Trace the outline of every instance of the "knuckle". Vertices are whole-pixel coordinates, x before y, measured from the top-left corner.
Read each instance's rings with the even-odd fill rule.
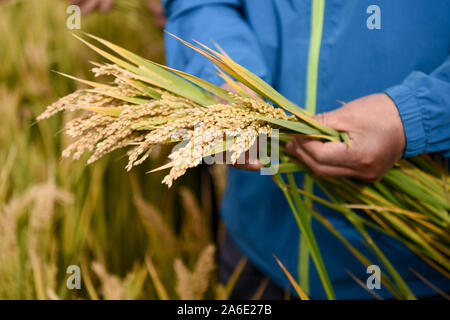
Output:
[[[311,149],[309,150],[312,158],[318,162],[323,162],[323,155],[315,149]]]
[[[365,167],[371,167],[376,163],[375,156],[371,153],[366,153],[360,157],[360,162],[359,160],[360,166]]]
[[[322,167],[320,166],[313,166],[315,167],[311,167],[311,168],[316,175],[320,177],[327,177],[328,175],[327,171]]]
[[[307,150],[310,155],[316,162],[321,163],[325,162],[326,160],[326,156],[324,152],[324,148],[320,148],[316,145],[311,145],[305,148],[307,149]]]
[[[298,160],[303,161],[304,161],[304,160],[300,152],[299,153],[297,149],[295,149],[294,151],[293,149],[293,154]]]

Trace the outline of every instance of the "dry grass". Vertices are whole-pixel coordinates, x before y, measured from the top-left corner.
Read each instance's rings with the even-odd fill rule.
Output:
[[[173,263],[177,257],[182,257],[186,264],[195,261],[200,253],[199,245],[186,244],[186,229],[193,229],[188,219],[183,219],[189,209],[183,207],[179,186],[175,184],[170,191],[160,189],[161,174],[145,175],[145,172],[165,158],[167,150],[155,150],[147,164],[133,170],[132,174],[126,174],[122,169],[128,162],[117,154],[112,154],[86,168],[85,164],[60,159],[60,154],[72,141],[64,135],[56,134],[62,124],[72,120],[72,115],[58,115],[45,122],[35,123],[36,116],[43,111],[44,106],[73,91],[84,89],[50,71],[56,69],[82,77],[91,77],[83,71],[91,67],[88,62],[95,56],[73,38],[65,27],[67,1],[50,0],[30,1],[26,0],[10,1],[0,2],[0,47],[9,49],[0,51],[2,66],[0,72],[0,140],[0,299],[88,299],[127,298],[158,299],[157,292],[145,266],[145,256],[151,256],[155,269],[171,298],[178,298],[175,291],[176,279]],[[162,32],[151,24],[151,16],[134,0],[132,8],[122,6],[107,15],[94,14],[83,19],[82,29],[116,41],[155,60],[162,62]],[[82,267],[82,290],[68,290],[66,268],[73,263]],[[183,185],[198,189],[198,173],[192,172],[183,179]],[[148,225],[159,222],[166,226],[166,233]],[[167,238],[172,238],[173,248],[166,251]],[[211,286],[216,286],[216,279],[211,277]],[[203,216],[211,215],[211,211],[202,211]]]

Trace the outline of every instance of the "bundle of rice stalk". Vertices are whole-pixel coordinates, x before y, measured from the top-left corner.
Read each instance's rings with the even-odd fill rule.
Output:
[[[449,278],[449,223],[448,219],[449,203],[447,196],[447,186],[450,181],[448,174],[435,162],[424,155],[407,160],[402,160],[393,168],[386,175],[380,182],[368,183],[349,179],[321,178],[313,175],[308,168],[286,157],[286,162],[279,166],[279,173],[273,178],[283,191],[302,230],[313,244],[307,247],[319,251],[311,230],[304,216],[306,211],[321,223],[340,240],[366,266],[375,264],[357,250],[321,215],[305,203],[308,198],[342,213],[360,233],[367,244],[375,254],[378,262],[383,265],[385,272],[382,277],[383,284],[396,298],[415,299],[413,293],[368,232],[367,227],[377,230],[401,242],[443,275]],[[313,177],[314,182],[326,195],[328,199],[321,198],[307,191],[298,188],[292,173],[304,170]],[[322,281],[324,287],[329,289],[329,297],[333,296],[331,286],[325,272]],[[287,177],[288,183],[282,178],[284,173]]]
[[[158,169],[171,169],[162,181],[169,186],[189,168],[194,167],[205,157],[226,152],[233,164],[252,146],[261,134],[269,135],[276,130],[280,131],[275,140],[280,143],[280,164],[272,167],[275,171],[273,177],[284,193],[291,207],[328,297],[334,299],[334,293],[308,218],[312,216],[322,223],[357,256],[362,263],[367,265],[372,263],[359,252],[319,214],[305,203],[311,199],[326,205],[342,213],[364,237],[388,272],[383,277],[384,285],[398,298],[414,298],[413,294],[394,267],[379,249],[367,231],[367,227],[376,229],[401,241],[447,277],[450,270],[449,223],[450,198],[448,193],[449,173],[427,157],[418,157],[408,160],[402,160],[379,182],[371,184],[349,179],[327,179],[317,177],[288,153],[284,147],[291,135],[302,135],[315,139],[350,143],[347,133],[335,131],[314,120],[309,113],[284,97],[261,79],[235,62],[222,51],[218,52],[199,43],[195,46],[180,39],[185,44],[211,60],[216,66],[219,74],[237,93],[232,93],[194,76],[153,63],[107,41],[91,35],[86,35],[110,50],[104,50],[76,36],[80,40],[108,60],[108,64],[96,64],[92,70],[96,76],[107,75],[115,77],[112,85],[69,77],[88,85],[91,89],[82,89],[62,98],[47,108],[38,120],[46,119],[60,111],[84,111],[82,115],[66,124],[65,132],[76,140],[64,150],[63,156],[77,159],[85,152],[92,152],[89,163],[118,148],[129,147],[127,170],[144,162],[156,146],[166,144],[177,144],[169,156],[170,162]],[[297,187],[293,172],[305,171],[327,195],[329,199],[322,199]],[[236,83],[241,83],[255,92],[259,97],[250,95]],[[267,157],[261,161],[268,164]]]

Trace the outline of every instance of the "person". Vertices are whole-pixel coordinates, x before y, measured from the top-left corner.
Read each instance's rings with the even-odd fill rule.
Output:
[[[114,0],[71,0],[71,4],[79,6],[81,13],[85,16],[95,11],[106,12],[110,11],[113,7],[114,3]],[[153,17],[153,21],[156,26],[163,28],[166,21],[161,4],[158,0],[150,0],[146,2],[146,6],[151,13]]]
[[[194,39],[210,47],[217,43],[234,60],[259,76],[292,101],[316,114],[316,120],[335,129],[349,131],[351,147],[335,142],[321,142],[303,138],[293,139],[287,147],[319,176],[356,178],[376,182],[401,158],[426,153],[436,153],[448,158],[450,153],[450,0],[351,1],[333,0],[164,0],[163,5],[167,18],[166,30],[186,40]],[[251,298],[264,276],[271,278],[263,297],[281,299],[288,284],[287,278],[274,259],[274,253],[298,280],[299,244],[299,229],[281,192],[269,176],[260,175],[258,171],[241,170],[230,167],[228,174],[228,183],[221,209],[221,216],[226,226],[227,233],[220,249],[219,268],[221,280],[225,282],[242,256],[248,257],[249,262],[236,286],[232,298]],[[365,267],[321,225],[313,221],[313,228],[338,299],[365,299],[374,297],[350,277],[349,271],[364,282],[369,276]],[[373,231],[374,239],[418,297],[435,296],[436,292],[408,269],[413,269],[442,290],[450,292],[450,282],[400,243]],[[167,64],[197,76],[221,86],[223,82],[206,59],[167,34],[165,40]],[[359,250],[367,253],[367,248],[356,230],[339,214],[317,204],[318,209]],[[311,266],[309,296],[320,299],[326,297],[315,268]],[[375,293],[388,298],[393,296],[383,287]],[[339,100],[348,102],[342,106]]]
[[[82,14],[87,15],[92,12],[96,10],[98,10],[101,12],[105,12],[109,11],[113,7],[114,1],[115,0],[71,0],[71,4],[79,6]]]

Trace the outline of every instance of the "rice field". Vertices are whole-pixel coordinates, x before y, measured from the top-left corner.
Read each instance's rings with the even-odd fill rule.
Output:
[[[450,178],[441,165],[428,156],[400,160],[381,180],[373,184],[345,179],[320,178],[295,159],[285,145],[294,134],[326,141],[339,141],[351,145],[348,133],[334,130],[318,122],[306,111],[284,97],[262,80],[232,60],[225,53],[179,40],[214,62],[231,92],[183,72],[164,67],[162,32],[145,8],[146,1],[117,1],[113,11],[105,14],[94,13],[82,19],[84,35],[71,34],[66,25],[68,2],[11,0],[0,2],[0,49],[0,60],[5,64],[0,73],[0,106],[3,110],[0,127],[0,274],[0,299],[227,299],[244,264],[240,263],[228,285],[218,284],[215,262],[215,244],[221,233],[215,212],[225,184],[225,166],[198,166],[204,157],[230,154],[233,164],[248,151],[261,134],[277,133],[270,143],[279,145],[281,162],[274,166],[273,179],[285,196],[305,240],[304,252],[311,257],[328,298],[335,299],[334,291],[311,227],[310,217],[320,222],[367,267],[372,263],[357,250],[314,209],[313,201],[340,212],[364,238],[388,272],[382,279],[395,298],[416,299],[415,295],[371,237],[367,229],[380,231],[404,244],[443,274],[448,274],[448,184]],[[294,172],[306,172],[307,178],[325,192],[329,200],[322,199],[296,185]],[[277,261],[302,299],[308,297],[281,263]],[[71,272],[81,272],[82,288],[73,288]],[[172,143],[186,142],[182,147],[169,150]],[[110,62],[97,63],[95,52]],[[259,154],[259,160],[272,162],[270,156]],[[90,42],[103,46],[109,54]],[[125,155],[117,150],[128,147]],[[307,261],[301,269],[309,269]],[[241,85],[254,91],[250,94]]]
[[[204,169],[192,170],[175,182],[169,190],[160,184],[165,173],[144,174],[167,157],[169,151],[162,148],[156,152],[142,165],[127,173],[124,169],[128,161],[121,154],[113,152],[87,167],[84,162],[60,158],[62,150],[72,142],[60,132],[61,124],[69,120],[67,115],[58,115],[47,121],[36,123],[35,119],[51,102],[80,88],[72,80],[62,78],[50,70],[56,70],[91,80],[89,60],[94,60],[95,54],[71,36],[66,27],[66,12],[67,2],[51,0],[0,0],[0,168],[0,299],[127,299],[226,298],[231,288],[218,285],[214,262],[214,233],[212,229],[213,197],[219,197],[224,184],[224,168],[212,167],[210,173],[215,177],[217,194],[211,195],[209,189],[202,190],[201,182],[211,178]],[[162,31],[153,24],[150,13],[140,8],[138,2],[118,1],[117,6],[107,14],[94,13],[82,19],[82,30],[108,39],[154,61],[163,62]],[[80,266],[82,281],[80,290],[67,289],[67,268],[71,265]]]
[[[229,86],[237,90],[231,92],[188,74],[150,62],[127,50],[94,35],[87,34],[76,38],[111,62],[106,64],[96,63],[92,71],[96,76],[112,76],[115,81],[107,83],[85,80],[65,74],[61,74],[73,80],[89,85],[90,89],[78,90],[52,103],[36,120],[43,121],[61,112],[81,115],[65,123],[64,132],[75,140],[62,152],[63,156],[77,160],[85,153],[91,154],[87,162],[92,164],[107,154],[119,149],[127,148],[128,170],[145,162],[156,149],[176,144],[169,156],[169,162],[150,172],[171,169],[162,182],[171,187],[175,180],[210,156],[227,157],[227,163],[235,164],[248,151],[251,158],[250,152],[257,139],[260,151],[267,148],[260,146],[265,139],[258,139],[260,135],[270,136],[271,155],[258,153],[258,159],[266,163],[266,170],[277,169],[271,176],[284,194],[301,231],[308,239],[306,243],[329,299],[335,299],[334,290],[309,221],[312,216],[326,227],[367,267],[371,265],[371,261],[348,243],[310,204],[311,200],[321,203],[343,214],[362,236],[389,272],[383,279],[392,295],[401,299],[415,299],[415,296],[396,269],[371,237],[366,228],[376,229],[403,243],[444,275],[449,268],[447,247],[448,212],[449,208],[447,186],[449,178],[444,169],[428,155],[399,160],[381,180],[373,184],[343,179],[323,179],[308,170],[306,166],[292,157],[283,144],[293,135],[305,135],[312,138],[351,143],[348,133],[336,131],[317,122],[303,109],[291,102],[262,80],[224,54],[203,46],[204,50],[180,39],[185,44],[211,60],[220,68],[219,74]],[[325,193],[331,190],[330,201],[317,197],[306,190],[299,189],[292,173],[304,170]],[[279,145],[281,163],[272,167],[272,161],[279,153],[271,147]],[[253,89],[256,95],[251,96],[239,84]],[[88,40],[95,41],[112,52],[108,53]],[[352,209],[363,209],[371,221]],[[275,103],[279,108],[270,105],[266,100]],[[293,288],[301,288],[294,281]],[[283,110],[293,114],[289,117]]]

